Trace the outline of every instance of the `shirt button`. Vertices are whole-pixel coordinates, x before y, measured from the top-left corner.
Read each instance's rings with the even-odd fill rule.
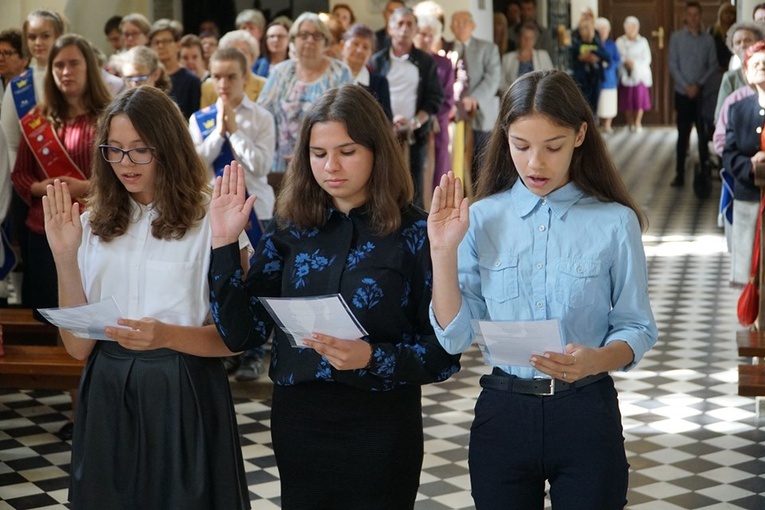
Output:
[[[579,265],[576,269],[577,273],[581,273],[583,272],[583,268],[580,266]]]
[[[536,267],[538,268],[536,269],[541,269],[543,268],[543,264],[540,262],[541,263],[537,263]]]
[[[544,232],[546,229],[547,228],[543,225],[541,225],[540,224],[539,229],[540,232]]]
[[[760,109],[759,111],[759,115],[761,116],[765,116],[765,109]]]
[[[542,308],[543,306],[543,302],[538,300],[536,304],[537,308]]]
[[[546,205],[547,203],[546,199],[543,199],[541,203],[543,204],[541,205]]]
[[[498,267],[502,264],[501,263],[498,259],[497,261],[495,261],[494,265],[496,266],[494,267]]]
[[[757,133],[761,133],[762,131],[762,127],[757,127],[756,130]]]

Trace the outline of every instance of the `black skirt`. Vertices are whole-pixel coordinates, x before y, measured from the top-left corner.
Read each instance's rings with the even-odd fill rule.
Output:
[[[273,445],[281,482],[281,503],[284,510],[340,509],[391,510],[413,509],[417,493],[423,457],[423,430],[421,410],[421,388],[417,386],[404,386],[395,391],[371,392],[332,382],[317,382],[274,387],[271,420]]]
[[[234,410],[226,373],[219,358],[202,358],[165,349],[149,351],[129,351],[114,342],[97,342],[83,372],[75,421],[70,479],[70,500],[74,510],[182,509],[187,510],[246,509],[250,507]]]

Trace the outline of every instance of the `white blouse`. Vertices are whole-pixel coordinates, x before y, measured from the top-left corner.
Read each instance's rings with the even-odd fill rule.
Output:
[[[209,214],[180,239],[157,239],[151,235],[151,224],[158,214],[151,205],[145,206],[131,201],[133,217],[126,233],[108,242],[103,241],[93,233],[89,221],[90,211],[82,213],[83,237],[78,254],[78,261],[81,272],[84,291],[88,302],[96,302],[112,295],[126,319],[139,319],[149,317],[171,324],[197,327],[205,324],[209,311],[209,294],[207,276],[211,252],[211,232]],[[249,246],[246,236],[243,232],[240,238],[240,247]]]
[[[647,40],[643,37],[638,35],[635,40],[631,40],[624,35],[616,39],[617,48],[619,52],[622,62],[629,59],[633,60],[633,69],[629,74],[623,64],[619,69],[619,76],[621,84],[628,87],[636,86],[641,83],[647,87],[652,87],[652,74],[650,66],[652,58],[650,47]]]

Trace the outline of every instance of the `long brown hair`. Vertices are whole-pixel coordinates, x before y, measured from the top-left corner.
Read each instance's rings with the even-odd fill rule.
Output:
[[[413,184],[408,166],[394,137],[389,121],[376,99],[360,85],[347,84],[325,92],[304,118],[293,156],[292,164],[285,175],[282,189],[277,199],[275,211],[280,222],[289,221],[302,228],[322,227],[326,222],[328,209],[332,204],[332,197],[319,186],[312,173],[309,150],[311,133],[314,124],[334,121],[344,124],[352,140],[372,151],[374,166],[366,186],[368,198],[366,206],[371,215],[371,225],[374,232],[380,235],[390,234],[400,226],[402,211],[411,204],[413,197]]]
[[[522,117],[535,114],[543,115],[559,126],[570,128],[577,132],[585,122],[589,127],[582,144],[574,149],[569,172],[570,180],[585,193],[603,202],[617,202],[633,210],[637,216],[643,231],[647,226],[647,219],[631,196],[615,167],[604,141],[597,129],[593,113],[573,79],[563,71],[537,71],[526,74],[514,82],[502,98],[499,115],[485,151],[477,185],[476,200],[510,189],[520,177],[510,154],[508,135],[509,126]]]
[[[65,34],[56,40],[49,56],[44,85],[44,98],[40,107],[41,114],[49,119],[56,127],[69,120],[69,104],[63,94],[58,88],[53,77],[53,61],[64,48],[74,46],[79,50],[85,59],[86,67],[86,83],[82,102],[89,116],[96,118],[112,98],[104,83],[96,56],[89,42],[78,34]]]
[[[153,204],[159,215],[152,223],[152,235],[158,239],[181,239],[188,229],[196,224],[204,217],[210,193],[207,167],[197,155],[186,121],[175,103],[163,92],[153,87],[142,86],[137,88],[124,90],[109,105],[99,120],[95,137],[96,153],[93,157],[91,191],[87,204],[91,211],[90,221],[95,234],[108,241],[126,232],[130,219],[130,194],[117,177],[110,163],[104,160],[98,149],[98,145],[107,143],[111,121],[116,115],[126,115],[143,142],[153,150],[156,167],[154,198]]]

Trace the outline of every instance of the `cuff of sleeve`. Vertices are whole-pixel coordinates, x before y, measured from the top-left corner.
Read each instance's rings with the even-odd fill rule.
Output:
[[[633,353],[633,358],[632,362],[625,366],[618,369],[618,371],[625,372],[629,371],[635,367],[641,360],[646,350],[643,345],[644,341],[636,334],[623,331],[610,335],[606,340],[604,346],[615,341],[623,341],[629,346]]]
[[[211,271],[218,273],[223,273],[235,270],[241,267],[239,242],[235,242],[215,249],[212,249],[210,265]]]
[[[474,337],[471,323],[470,321],[471,317],[463,299],[462,306],[453,320],[444,328],[439,325],[435,317],[432,306],[432,300],[429,306],[429,318],[439,343],[450,354],[459,354],[465,351],[469,347],[472,342]]]

